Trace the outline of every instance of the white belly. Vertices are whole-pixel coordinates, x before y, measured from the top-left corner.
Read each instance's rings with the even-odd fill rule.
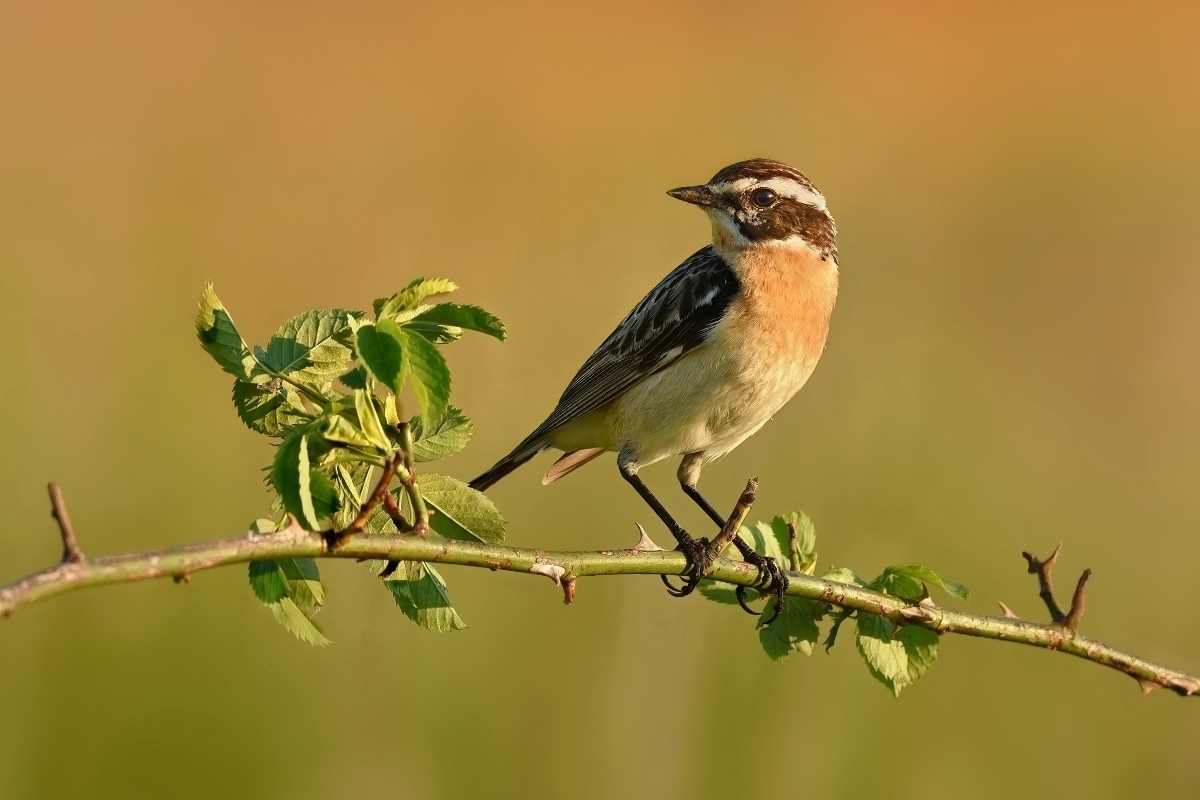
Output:
[[[643,381],[613,404],[609,418],[617,449],[631,454],[642,465],[689,453],[703,453],[705,462],[722,457],[759,429],[799,391],[813,371],[817,360],[801,359],[785,363],[756,363],[753,353],[718,354],[720,349],[705,345],[670,368]]]

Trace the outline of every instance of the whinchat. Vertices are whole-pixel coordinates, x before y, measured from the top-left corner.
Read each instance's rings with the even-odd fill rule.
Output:
[[[706,539],[695,540],[678,524],[637,474],[641,468],[667,458],[683,456],[677,474],[683,490],[721,527],[725,521],[696,488],[703,465],[728,453],[763,426],[809,379],[824,349],[838,290],[836,227],[823,196],[803,173],[778,161],[755,159],[728,165],[705,184],[670,190],[669,196],[700,207],[711,221],[712,241],[670,272],[621,322],[577,372],[549,417],[497,464],[470,483],[482,491],[548,447],[566,452],[548,470],[542,483],[556,481],[607,451],[615,451],[620,472],[669,528],[689,558],[688,584],[676,593],[690,593],[713,557]],[[756,564],[781,600],[787,582],[777,565],[734,537],[744,559]]]

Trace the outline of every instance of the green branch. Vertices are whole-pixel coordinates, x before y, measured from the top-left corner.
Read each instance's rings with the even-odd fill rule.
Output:
[[[51,485],[51,496],[64,546],[64,559],[53,567],[0,587],[0,617],[7,617],[20,607],[78,589],[170,577],[181,583],[198,571],[256,560],[304,557],[429,562],[544,575],[561,587],[568,603],[574,595],[576,580],[581,577],[636,574],[679,575],[687,569],[684,555],[660,549],[644,535],[635,547],[626,550],[591,552],[538,550],[413,535],[350,534],[338,539],[305,530],[294,521],[277,533],[242,536],[173,548],[89,559],[78,549],[58,488]],[[1145,691],[1162,687],[1188,697],[1200,691],[1200,678],[1157,665],[1077,633],[1082,612],[1083,582],[1076,592],[1071,612],[1058,612],[1062,622],[1041,623],[1017,618],[1004,606],[1005,616],[972,614],[939,606],[927,598],[915,603],[859,586],[847,584],[790,571],[787,594],[886,619],[898,626],[917,626],[935,631],[1018,643],[1064,652],[1125,673],[1136,679]],[[738,586],[752,586],[758,578],[757,569],[743,562],[717,558],[706,578]],[[1044,598],[1051,594],[1047,564],[1031,558],[1030,571],[1039,573]]]

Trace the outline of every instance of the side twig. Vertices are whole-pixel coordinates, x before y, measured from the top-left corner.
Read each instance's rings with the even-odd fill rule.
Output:
[[[84,561],[84,555],[77,542],[73,528],[60,487],[56,483],[52,482],[47,485],[52,506],[52,515],[58,524],[63,546],[62,563],[80,563]]]

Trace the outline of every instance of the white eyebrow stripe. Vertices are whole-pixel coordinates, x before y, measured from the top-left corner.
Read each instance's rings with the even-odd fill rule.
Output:
[[[739,194],[753,187],[763,187],[771,189],[780,195],[817,208],[822,211],[828,213],[825,198],[818,192],[805,186],[797,181],[785,178],[772,178],[764,181],[750,178],[745,178],[726,184],[719,185],[719,189],[726,189]]]

